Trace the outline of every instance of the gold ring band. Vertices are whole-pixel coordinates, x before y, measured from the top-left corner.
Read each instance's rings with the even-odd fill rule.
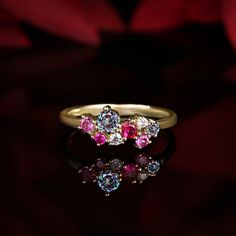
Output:
[[[171,110],[165,108],[146,105],[128,104],[96,104],[94,105],[76,106],[65,109],[60,113],[60,118],[61,122],[68,126],[72,127],[77,128],[80,123],[80,119],[78,118],[82,117],[82,115],[90,113],[94,116],[97,116],[105,106],[109,105],[111,107],[119,113],[121,117],[124,116],[130,116],[138,114],[139,115],[151,118],[153,118],[157,119],[161,129],[164,129],[173,127],[177,122],[177,116],[175,112]]]

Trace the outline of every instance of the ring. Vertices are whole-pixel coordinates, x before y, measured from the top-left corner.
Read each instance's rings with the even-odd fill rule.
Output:
[[[104,145],[106,143],[116,146],[122,144],[129,139],[134,139],[134,144],[137,148],[142,149],[151,143],[151,138],[156,138],[161,129],[165,129],[173,127],[177,122],[177,116],[174,111],[164,108],[145,105],[129,104],[98,104],[94,105],[78,106],[67,108],[60,113],[60,118],[61,122],[68,126],[81,130],[86,133],[88,133],[98,146]]]
[[[171,157],[175,149],[176,142],[175,141],[175,137],[171,130],[165,130],[160,135],[160,139],[162,139],[162,146],[161,151],[159,146],[158,150],[148,151],[140,151],[132,152],[129,148],[123,153],[118,150],[116,152],[112,151],[100,152],[95,155],[92,160],[84,162],[81,158],[84,156],[76,154],[72,151],[79,143],[83,146],[81,142],[77,142],[80,135],[78,131],[73,132],[68,139],[66,151],[69,165],[75,169],[79,176],[83,184],[88,183],[95,183],[105,194],[105,196],[109,196],[113,192],[119,189],[123,183],[140,183],[146,182],[146,180],[159,174],[159,173],[163,166]],[[71,140],[76,140],[75,142]],[[88,158],[89,152],[87,156]]]

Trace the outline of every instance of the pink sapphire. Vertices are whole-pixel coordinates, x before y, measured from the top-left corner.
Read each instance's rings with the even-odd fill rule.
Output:
[[[137,135],[137,129],[136,125],[133,124],[127,121],[128,122],[125,122],[122,124],[121,131],[123,137],[126,138],[131,139],[136,137]]]
[[[148,155],[143,153],[144,154],[140,154],[135,157],[136,162],[141,166],[146,166],[147,165],[149,160],[149,156]]]
[[[146,135],[142,135],[140,136],[139,136],[137,140],[135,142],[138,148],[142,148],[148,145],[150,141],[149,140],[148,136]]]
[[[103,145],[106,141],[106,136],[102,133],[96,133],[94,137],[94,139],[98,146],[99,145]]]
[[[80,128],[86,132],[90,132],[93,131],[94,127],[95,129],[95,125],[92,118],[88,117],[86,117],[82,119],[80,123]]]
[[[105,163],[100,159],[97,159],[96,163],[96,167],[99,169],[103,169],[105,167]]]
[[[91,170],[90,171],[89,167],[85,166],[87,167],[83,167],[81,170],[81,175],[84,182],[92,181],[96,179],[96,172],[94,168]]]
[[[137,175],[137,168],[135,164],[128,164],[124,166],[123,170],[122,174],[123,173],[124,178],[130,178],[132,179],[136,177]]]

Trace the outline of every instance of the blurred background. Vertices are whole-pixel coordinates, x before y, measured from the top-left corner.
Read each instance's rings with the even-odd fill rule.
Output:
[[[163,236],[188,235],[236,235],[236,149],[235,145],[236,131],[235,89],[236,81],[236,1],[232,0],[49,0],[0,0],[0,97],[1,156],[0,175],[1,191],[0,198],[1,236],[68,235],[159,235]],[[60,110],[70,106],[91,103],[139,103],[167,107],[176,111],[180,122],[174,129],[177,141],[176,151],[171,159],[158,176],[141,185],[129,185],[122,187],[110,197],[106,198],[95,185],[82,185],[77,173],[66,164],[66,156],[62,149],[62,129],[58,117]],[[86,158],[86,149],[80,154]]]

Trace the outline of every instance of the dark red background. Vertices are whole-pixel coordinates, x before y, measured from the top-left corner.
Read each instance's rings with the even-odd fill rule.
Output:
[[[190,25],[166,32],[146,34],[131,33],[115,34],[102,34],[100,46],[87,46],[48,34],[31,25],[25,23],[20,26],[33,45],[27,49],[0,48],[0,83],[1,98],[0,103],[1,157],[0,174],[1,178],[0,211],[1,220],[0,235],[6,236],[25,235],[99,235],[172,235],[236,235],[236,153],[235,140],[236,136],[235,85],[236,78],[235,53],[230,44],[221,25]],[[66,164],[66,157],[61,146],[62,132],[58,117],[60,111],[66,107],[79,104],[110,103],[140,103],[167,107],[176,111],[180,121],[174,130],[177,140],[176,152],[157,178],[153,178],[142,185],[123,186],[109,198],[105,198],[95,185],[82,185],[77,173]],[[116,3],[117,11],[128,22],[132,9]],[[81,155],[87,157],[84,150]]]

